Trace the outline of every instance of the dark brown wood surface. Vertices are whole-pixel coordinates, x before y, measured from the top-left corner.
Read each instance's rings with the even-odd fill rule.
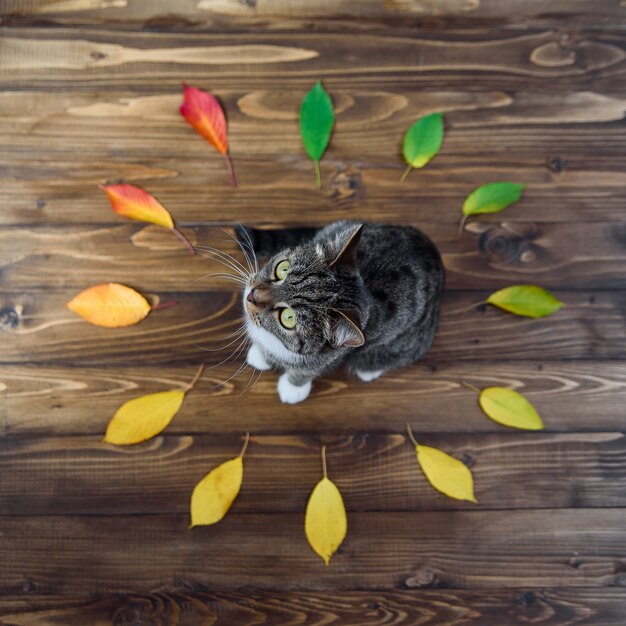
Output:
[[[624,626],[626,611],[626,309],[626,8],[618,1],[385,0],[302,2],[279,0],[0,0],[0,626],[275,625]],[[229,351],[213,352],[240,324],[240,297],[229,282],[205,276],[222,270],[213,259],[189,255],[169,232],[115,217],[97,184],[121,180],[144,186],[164,202],[190,240],[240,256],[228,234],[237,222],[268,228],[351,218],[414,224],[430,235],[442,252],[448,273],[437,342],[422,362],[367,385],[335,372],[316,382],[311,397],[298,407],[279,404],[272,372],[246,392],[250,371],[228,381],[241,362],[220,364]],[[122,402],[144,393],[185,387],[202,361],[210,366],[166,432],[143,445],[119,448],[101,443],[105,425]],[[178,300],[131,329],[103,330],[79,320],[64,306],[78,291],[105,280],[124,282],[144,293],[152,304]],[[310,549],[302,529],[307,496],[320,475],[320,445],[327,444],[329,472],[344,494],[349,520],[347,539],[327,569]],[[212,466],[237,454],[245,431],[252,433],[242,490],[226,520],[214,527],[189,530],[188,504],[192,487]],[[226,108],[238,189],[229,188],[222,159],[178,115],[183,80],[216,93]],[[473,468],[479,505],[450,500],[432,490],[421,474],[403,429],[408,421],[421,441],[444,449]],[[297,110],[303,94],[321,77],[332,95],[337,115],[333,139],[321,164],[324,185],[319,191],[299,137]],[[510,431],[485,418],[463,381],[482,387],[500,384],[524,392],[545,418],[545,433]],[[529,282],[551,289],[567,306],[543,321],[518,318],[481,304],[494,289]],[[442,152],[402,184],[401,135],[416,117],[443,110],[446,130]],[[522,200],[500,214],[472,219],[457,233],[461,205],[472,188],[497,179],[526,183]]]

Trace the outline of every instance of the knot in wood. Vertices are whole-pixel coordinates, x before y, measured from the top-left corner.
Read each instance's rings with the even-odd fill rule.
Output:
[[[432,587],[436,586],[437,580],[437,576],[436,572],[428,568],[420,568],[415,574],[415,575],[406,579],[405,585],[410,588],[417,588]]]
[[[360,172],[351,167],[346,170],[341,171],[335,174],[332,181],[332,190],[330,198],[339,202],[346,200],[353,199],[361,195],[362,184],[362,180]]]
[[[18,328],[20,323],[20,314],[17,309],[11,306],[8,306],[0,310],[0,329],[7,331],[12,331]]]
[[[515,229],[504,226],[494,226],[482,233],[478,242],[478,247],[481,254],[491,262],[502,264],[527,263],[535,260],[537,256],[532,241],[535,235],[534,229]]]
[[[167,615],[165,614],[163,604],[157,596],[152,602],[149,598],[139,598],[135,597],[128,600],[127,604],[119,607],[115,614],[113,621],[113,626],[164,626],[170,623]]]

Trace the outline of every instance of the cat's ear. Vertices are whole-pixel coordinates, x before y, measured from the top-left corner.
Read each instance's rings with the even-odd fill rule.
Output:
[[[335,320],[332,330],[331,345],[336,348],[345,346],[350,347],[358,347],[364,345],[365,338],[361,329],[360,314],[356,311],[332,309],[335,314]]]
[[[358,244],[362,233],[363,224],[359,224],[345,230],[340,236],[338,242],[338,246],[332,252],[328,267],[337,267],[341,266],[354,268],[356,264],[356,257]]]

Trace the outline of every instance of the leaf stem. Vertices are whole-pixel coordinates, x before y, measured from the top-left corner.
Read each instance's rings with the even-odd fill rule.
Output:
[[[327,479],[327,475],[326,454],[326,445],[323,445],[322,448],[321,453],[322,461],[323,477]]]
[[[176,305],[180,302],[176,300],[170,300],[172,301],[168,301],[152,306],[150,310],[153,311],[168,308]]]
[[[250,433],[246,432],[244,443],[241,451],[239,455],[242,459],[247,449],[250,437]]]
[[[469,389],[479,394],[481,393],[481,389],[476,386],[469,383],[465,381],[461,381],[464,386]]]
[[[412,164],[408,164],[406,169],[404,171],[400,179],[400,183],[402,184],[405,181],[409,174],[412,168]]]
[[[477,308],[479,306],[488,304],[489,303],[485,300],[483,301],[477,302],[471,305],[466,308],[453,312],[452,314],[459,314],[466,313]]]
[[[189,383],[185,389],[186,393],[192,390],[196,384],[203,372],[206,365],[205,363],[202,363],[199,368],[191,382]]]
[[[409,423],[407,421],[406,425],[407,433],[410,440],[416,447],[419,445],[414,436],[410,427]]]
[[[233,168],[232,163],[227,152],[223,156],[226,163],[228,173],[231,186],[235,188],[237,187],[237,184]]]
[[[313,161],[314,168],[316,180],[316,184],[319,190],[320,188],[321,190],[321,175],[319,161],[315,160],[317,161]]]
[[[192,255],[196,255],[197,253],[194,247],[186,236],[180,231],[175,227],[173,227],[172,230],[177,237],[183,242]]]
[[[457,234],[460,235],[463,231],[466,221],[469,216],[467,215],[463,215],[460,220],[458,229]]]

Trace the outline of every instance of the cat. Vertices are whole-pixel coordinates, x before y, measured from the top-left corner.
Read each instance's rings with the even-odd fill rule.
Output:
[[[423,233],[413,227],[348,221],[343,220],[319,229],[305,228],[270,231],[237,227],[238,240],[267,261],[261,269],[251,274],[243,291],[244,320],[251,343],[246,359],[248,364],[258,370],[282,369],[276,389],[283,403],[295,404],[308,398],[314,378],[340,365],[364,382],[372,381],[388,370],[415,363],[433,343],[438,323],[440,299],[444,281],[444,268],[436,247]]]

